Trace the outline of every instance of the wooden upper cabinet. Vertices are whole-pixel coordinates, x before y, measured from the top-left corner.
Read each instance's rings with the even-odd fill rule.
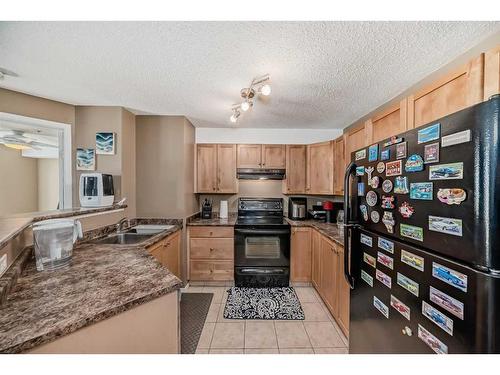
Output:
[[[308,194],[331,195],[333,194],[333,159],[334,155],[333,148],[333,141],[330,141],[313,144],[307,146],[307,160],[306,183],[306,191]]]
[[[484,62],[484,90],[483,99],[486,101],[493,95],[500,93],[500,45],[495,48],[490,50],[485,53]]]
[[[408,129],[416,128],[440,118],[478,103],[482,101],[484,89],[483,83],[484,73],[484,53],[465,65],[442,78],[429,85],[408,98]]]
[[[371,134],[371,143],[376,143],[395,135],[407,131],[407,99],[405,98],[398,103],[377,114],[366,122],[367,133]]]
[[[286,145],[286,179],[284,182],[284,193],[294,194],[305,193],[306,185],[306,165],[307,161],[306,157],[307,153],[307,145]]]
[[[332,141],[334,142],[334,166],[333,164],[334,172],[333,170],[334,176],[333,178],[334,182],[334,195],[343,195],[344,191],[344,187],[343,182],[344,182],[345,164],[344,160],[345,156],[344,139],[344,135]]]
[[[217,186],[217,144],[197,144],[197,161],[196,159],[197,167],[197,193],[211,193],[216,192]]]
[[[344,133],[345,147],[345,164],[346,166],[350,163],[351,159],[351,154],[352,152],[367,146],[371,144],[371,135],[367,130],[366,123],[362,123],[349,129]]]
[[[278,169],[282,169],[286,168],[285,161],[285,145],[262,145],[262,157],[261,159],[263,168]]]
[[[261,168],[262,164],[262,145],[258,144],[237,144],[237,168]]]
[[[237,193],[236,164],[236,145],[230,144],[218,144],[217,147],[217,193]]]

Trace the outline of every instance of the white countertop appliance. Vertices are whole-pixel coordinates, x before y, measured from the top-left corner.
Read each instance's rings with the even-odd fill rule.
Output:
[[[100,207],[111,206],[114,202],[114,193],[113,178],[111,174],[93,173],[83,173],[80,175],[79,190],[80,207]]]

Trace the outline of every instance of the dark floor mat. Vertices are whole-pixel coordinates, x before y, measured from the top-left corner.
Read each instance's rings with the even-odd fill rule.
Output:
[[[213,293],[183,293],[181,299],[180,305],[181,335],[181,354],[194,354],[203,329],[204,325],[211,303],[213,297]]]

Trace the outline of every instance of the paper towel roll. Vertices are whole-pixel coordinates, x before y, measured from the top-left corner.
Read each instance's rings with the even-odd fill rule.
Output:
[[[224,201],[220,201],[220,208],[219,217],[222,218],[228,218],[228,201],[226,200],[222,200]]]

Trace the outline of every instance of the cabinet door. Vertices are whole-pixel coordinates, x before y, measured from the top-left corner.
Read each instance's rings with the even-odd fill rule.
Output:
[[[333,195],[333,141],[325,142],[309,145],[309,159],[307,165],[308,170],[309,186],[308,194]]]
[[[311,232],[310,228],[299,228],[292,228],[291,235],[291,260],[290,262],[291,274],[290,278],[292,282],[311,282]]]
[[[164,250],[163,255],[162,262],[165,267],[169,269],[172,273],[178,277],[180,277],[180,232],[178,232],[164,239]]]
[[[285,160],[285,145],[262,145],[262,168],[279,169],[283,169],[286,167]]]
[[[307,146],[303,145],[286,145],[286,188],[285,193],[295,194],[300,193],[305,193],[306,185],[306,154]]]
[[[397,104],[377,114],[367,122],[367,132],[371,134],[371,142],[376,143],[380,141],[403,132],[407,130],[407,99],[404,99]]]
[[[371,136],[366,130],[366,125],[365,123],[359,124],[350,129],[344,134],[345,138],[345,164],[346,166],[350,163],[351,159],[351,154],[352,152],[367,146],[371,143]]]
[[[350,289],[349,285],[345,279],[344,274],[344,249],[341,245],[337,245],[337,251],[338,260],[337,264],[338,266],[337,275],[337,296],[338,314],[336,317],[337,322],[345,335],[348,337],[349,325],[350,299]]]
[[[344,145],[344,137],[342,136],[334,140],[334,195],[343,195],[344,189],[344,175],[345,171],[344,152],[345,154]]]
[[[236,145],[228,144],[219,144],[217,147],[217,193],[237,193],[236,163]]]
[[[321,235],[317,230],[313,229],[311,231],[311,240],[312,262],[312,271],[311,280],[314,287],[319,291],[321,288],[321,271],[320,267],[321,261]]]
[[[163,265],[163,256],[164,250],[163,250],[165,243],[165,241],[161,241],[161,242],[155,244],[148,248],[149,253],[161,264]]]
[[[217,172],[217,145],[213,144],[197,144],[197,193],[211,193],[216,192],[217,184],[216,178]]]
[[[261,145],[251,144],[238,144],[237,147],[237,168],[260,168],[262,164],[261,158],[262,154],[262,149]]]
[[[484,54],[476,58],[460,68],[424,88],[408,98],[408,129],[416,128],[440,118],[460,110],[478,103],[482,101],[484,88],[483,84],[484,72]]]
[[[493,95],[500,93],[500,46],[499,46],[485,53],[484,70],[484,91],[483,100],[487,100]]]
[[[320,293],[328,309],[334,317],[338,315],[337,302],[337,289],[336,284],[337,280],[338,260],[335,244],[324,237],[322,237],[321,242],[321,286]]]

